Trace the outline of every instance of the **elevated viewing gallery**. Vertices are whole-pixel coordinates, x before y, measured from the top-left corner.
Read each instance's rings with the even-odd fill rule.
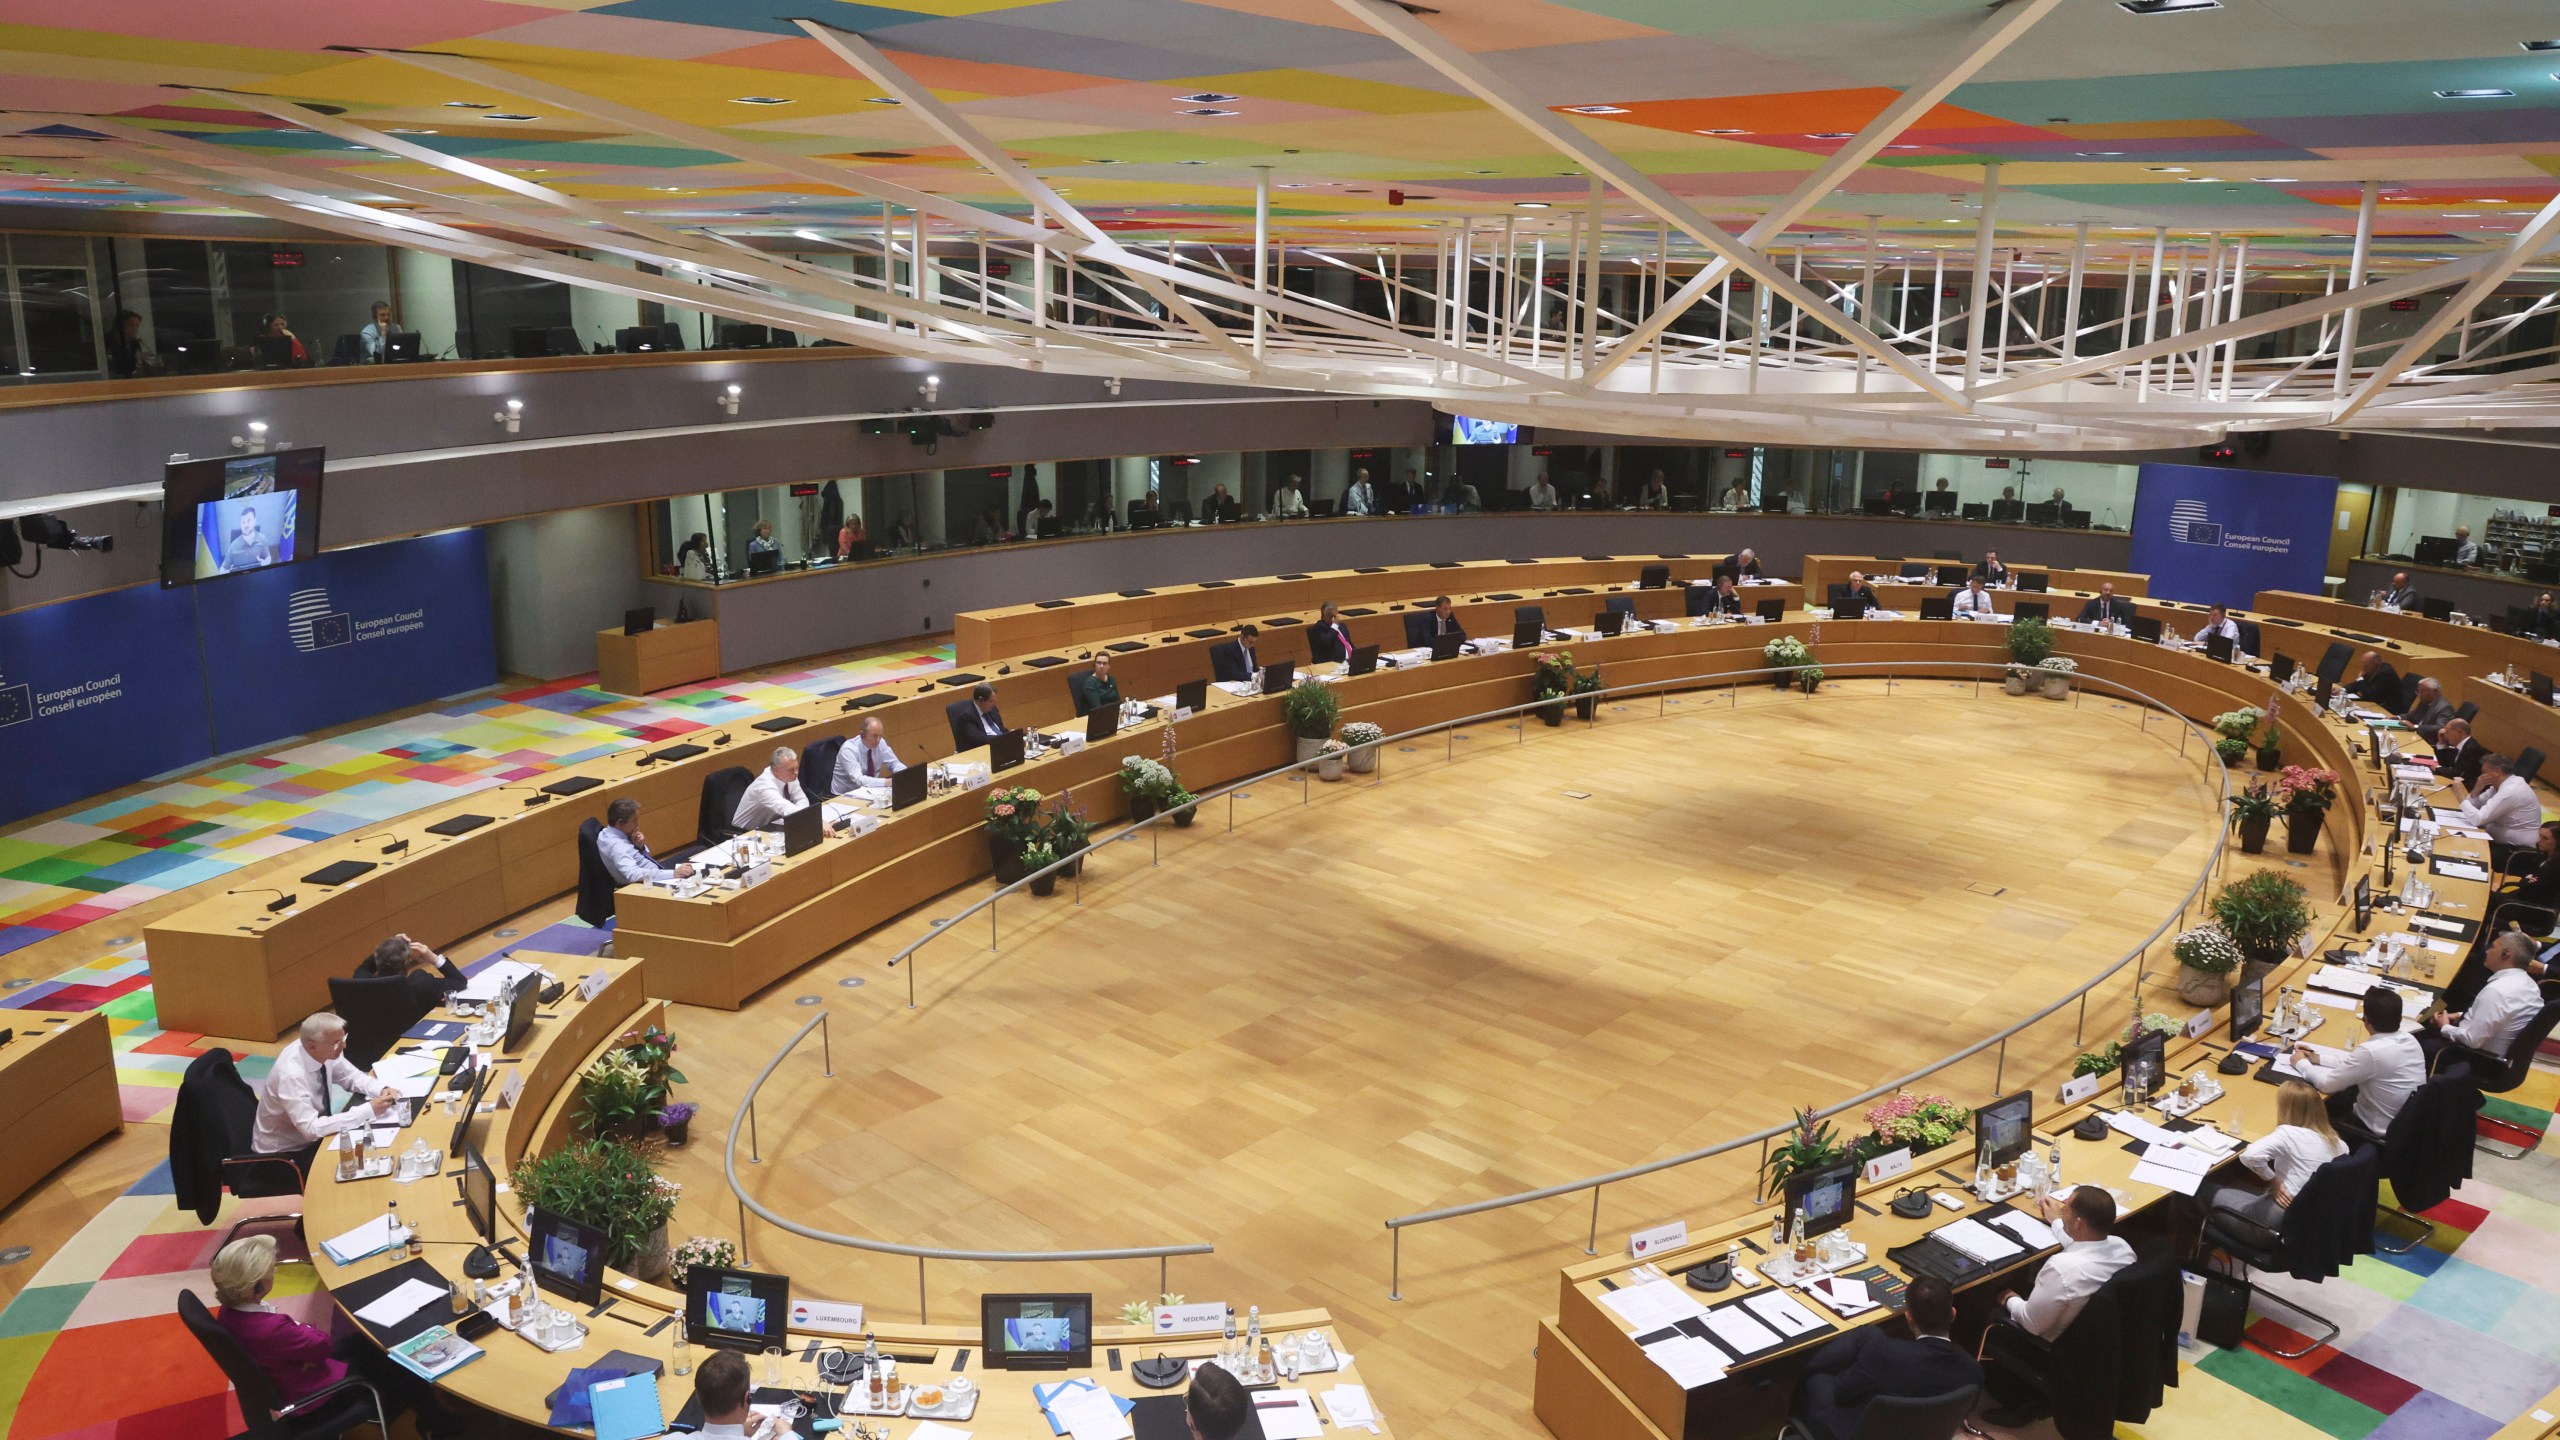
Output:
[[[694,0],[426,4],[26,14],[0,49],[0,1438],[926,1440],[2560,1440],[2560,828],[2545,770],[2560,750],[2560,19],[2526,0],[1833,0],[1786,8],[1527,0],[893,0],[775,15]]]

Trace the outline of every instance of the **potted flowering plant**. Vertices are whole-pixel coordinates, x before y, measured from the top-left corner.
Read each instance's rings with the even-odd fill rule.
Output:
[[[2034,666],[2012,661],[2005,666],[2003,692],[2015,696],[2024,696],[2032,686],[2040,686],[2040,671]]]
[[[2275,783],[2275,793],[2286,818],[2288,851],[2295,854],[2308,854],[2315,850],[2326,812],[2335,801],[2338,776],[2326,768],[2286,766],[2279,773]]]
[[[2228,936],[2253,974],[2262,974],[2284,959],[2312,923],[2312,911],[2304,887],[2276,870],[2261,870],[2227,886],[2210,902],[2209,909],[2220,929]]]
[[[2273,821],[2283,806],[2264,781],[2246,786],[2230,798],[2230,826],[2239,836],[2243,854],[2261,853]]]
[[[691,1102],[672,1102],[657,1112],[656,1118],[666,1142],[672,1148],[681,1148],[689,1142],[689,1124],[699,1108]]]
[[[668,1278],[674,1287],[683,1288],[691,1267],[699,1265],[714,1269],[735,1268],[738,1262],[737,1246],[728,1241],[711,1237],[692,1237],[672,1252]]]
[[[1163,796],[1178,791],[1180,787],[1171,770],[1160,762],[1136,755],[1123,757],[1119,774],[1120,785],[1129,798],[1129,812],[1132,822],[1142,822],[1157,813]]]
[[[1046,897],[1054,894],[1058,877],[1057,872],[1039,873],[1055,863],[1060,858],[1044,839],[1032,842],[1025,847],[1021,855],[1021,865],[1024,873],[1032,875],[1030,890],[1035,896]]]
[[[2053,630],[2044,618],[2030,616],[2014,620],[2004,633],[2003,643],[2015,665],[2033,669],[2052,653],[2054,646]]]
[[[2272,774],[2278,772],[2282,766],[2281,735],[2276,712],[2271,708],[2263,712],[2263,728],[2255,738],[2256,764],[2260,771]]]
[[[1338,782],[1342,779],[1348,748],[1339,738],[1324,741],[1320,749],[1316,771],[1318,779],[1329,782]]]
[[[1379,747],[1386,735],[1381,726],[1368,722],[1351,722],[1342,727],[1339,735],[1348,747],[1347,768],[1352,773],[1370,773],[1375,771],[1379,757]]]
[[[2118,1067],[2124,1045],[2146,1032],[2155,1032],[2167,1036],[2175,1036],[2183,1030],[2179,1021],[2163,1013],[2151,1012],[2145,1014],[2137,1025],[2128,1026],[2124,1036],[2110,1042],[2098,1050],[2082,1054],[2075,1060],[2074,1078],[2110,1073]]]
[[[2217,922],[2188,929],[2176,937],[2171,948],[2179,964],[2178,992],[2183,1000],[2197,1006],[2217,1006],[2229,997],[2231,974],[2238,969],[2243,958],[2238,946]]]
[[[1590,670],[1576,675],[1571,688],[1575,697],[1574,704],[1576,718],[1586,722],[1593,720],[1596,710],[1598,693],[1604,688],[1599,668],[1595,666]],[[1814,669],[1813,674],[1818,680],[1820,672]]]
[[[1813,1110],[1797,1111],[1795,1126],[1784,1138],[1770,1147],[1763,1169],[1764,1194],[1777,1194],[1791,1176],[1820,1168],[1841,1158],[1847,1151],[1828,1121],[1817,1122]]]
[[[644,1064],[626,1049],[616,1049],[598,1058],[580,1077],[581,1127],[599,1136],[637,1137],[658,1108]]]
[[[1560,726],[1564,718],[1564,708],[1561,698],[1574,689],[1577,674],[1569,651],[1539,653],[1535,658],[1532,676],[1533,698],[1542,702],[1535,711],[1542,722],[1551,728]]]
[[[2212,722],[2218,737],[2214,749],[2227,766],[2236,766],[2249,756],[2252,738],[2259,728],[2265,713],[2253,707],[2244,707],[2218,715]]]
[[[1948,1144],[1960,1135],[1971,1119],[1971,1111],[1939,1095],[1901,1092],[1864,1113],[1871,1133],[1857,1145],[1861,1161],[1899,1149],[1908,1150],[1916,1156]]]
[[[1091,822],[1070,791],[1064,791],[1052,801],[1050,814],[1043,831],[1044,844],[1059,858],[1076,857],[1088,847]],[[1078,857],[1065,867],[1062,873],[1071,877],[1080,873],[1083,860]]]
[[[2071,678],[2077,669],[2076,660],[2060,655],[2049,655],[2037,664],[2045,698],[2058,701],[2067,699],[2070,693]]]
[[[636,1030],[625,1032],[620,1049],[638,1060],[648,1078],[647,1098],[652,1110],[665,1102],[673,1085],[687,1083],[687,1077],[671,1063],[679,1045],[671,1033],[656,1025],[648,1025]]]
[[[1763,659],[1773,670],[1772,682],[1775,688],[1782,690],[1793,688],[1798,684],[1797,673],[1812,662],[1812,653],[1803,640],[1793,636],[1778,636],[1763,646]]]
[[[1022,850],[1041,839],[1045,827],[1038,810],[1043,798],[1037,789],[1023,785],[993,789],[986,802],[986,832],[997,883],[1009,885],[1027,873],[1022,861]]]
[[[555,1214],[604,1233],[606,1264],[645,1280],[663,1274],[671,1258],[665,1232],[678,1200],[681,1186],[658,1175],[647,1154],[622,1139],[600,1138],[574,1141],[518,1164],[510,1178],[515,1195],[528,1221],[535,1211]]]

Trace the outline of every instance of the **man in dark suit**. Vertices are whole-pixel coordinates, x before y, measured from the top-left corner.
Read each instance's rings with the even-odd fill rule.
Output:
[[[2099,594],[2085,602],[2078,616],[2079,623],[2096,623],[2128,624],[2135,614],[2130,602],[2116,596],[2111,582],[2102,582]]]
[[[2487,753],[2472,734],[2470,723],[2465,719],[2455,718],[2445,722],[2439,730],[2435,749],[2438,776],[2459,780],[2467,787],[2477,787],[2483,757]]]
[[[1241,628],[1237,639],[1213,646],[1210,652],[1214,679],[1223,682],[1248,682],[1253,680],[1262,668],[1257,654],[1258,626],[1247,624]]]
[[[1987,588],[2014,584],[2014,579],[2009,570],[1999,559],[1995,550],[1986,550],[1984,558],[1972,567],[1969,577],[1983,580]]]
[[[1346,661],[1355,646],[1348,634],[1347,627],[1339,617],[1337,603],[1329,601],[1322,603],[1319,621],[1308,629],[1307,634],[1312,660],[1318,663]]]
[[[2348,693],[2394,714],[2403,709],[2402,680],[2396,669],[2381,657],[2378,652],[2367,651],[2362,658],[2359,669],[2359,678],[2345,687]]]
[[[1214,486],[1212,495],[1202,503],[1200,517],[1203,523],[1229,523],[1239,519],[1240,511],[1236,501],[1228,492],[1222,481]]]
[[[1707,601],[1707,613],[1717,613],[1738,615],[1742,613],[1742,604],[1733,579],[1728,573],[1716,576],[1714,589]]]
[[[974,686],[968,699],[952,702],[946,709],[956,753],[984,746],[996,735],[1007,729],[998,709],[992,685],[982,682]]]
[[[1954,1310],[1950,1287],[1935,1276],[1923,1275],[1909,1284],[1905,1314],[1915,1337],[1907,1340],[1887,1335],[1885,1325],[1869,1325],[1822,1347],[1811,1360],[1796,1395],[1794,1417],[1817,1440],[1850,1440],[1869,1402],[1882,1398],[1918,1399],[1948,1394],[1984,1382],[1981,1366],[1950,1339]]]
[[[1121,704],[1121,695],[1111,672],[1112,655],[1108,650],[1096,651],[1091,672],[1070,676],[1070,692],[1076,715],[1081,717],[1109,706]]]
[[[1436,598],[1425,628],[1426,639],[1454,635],[1464,642],[1466,635],[1464,628],[1455,616],[1451,598],[1444,594]]]

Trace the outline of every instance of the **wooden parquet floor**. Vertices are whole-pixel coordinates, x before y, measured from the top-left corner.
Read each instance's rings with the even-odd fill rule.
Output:
[[[732,1234],[738,1215],[720,1175],[720,1139],[756,1069],[823,1002],[836,1075],[822,1079],[816,1038],[780,1068],[758,1108],[761,1165],[739,1164],[762,1202],[817,1228],[942,1247],[1098,1248],[1205,1239],[1218,1253],[1173,1263],[1170,1286],[1196,1300],[1332,1309],[1400,1432],[1537,1437],[1529,1380],[1535,1318],[1553,1310],[1557,1267],[1581,1256],[1592,1210],[1586,1196],[1551,1200],[1408,1231],[1400,1303],[1388,1301],[1389,1216],[1490,1197],[1711,1145],[1906,1073],[2049,1003],[2125,951],[2176,907],[2222,834],[2216,800],[2175,741],[2104,700],[2069,706],[1934,683],[1851,682],[1808,701],[1757,691],[1613,713],[1595,730],[1487,727],[1448,747],[1389,755],[1384,785],[1271,786],[1162,847],[1114,846],[1095,858],[1083,899],[1005,902],[992,955],[982,914],[923,952],[917,1010],[884,958],[984,888],[947,898],[799,973],[734,1015],[686,1009],[677,1018],[700,1117],[672,1172],[687,1184],[677,1233]],[[1155,1290],[1152,1261],[1060,1265],[932,1263],[925,1277],[935,1321],[968,1324],[978,1292],[1089,1288],[1107,1311]],[[915,1314],[916,1263],[832,1247],[756,1225],[749,1248],[758,1267],[790,1272],[801,1292]],[[1607,1189],[1599,1242],[1662,1219],[1729,1214],[1747,1205],[1755,1150]],[[2067,1072],[2078,1017],[2068,1008],[1996,1056],[1986,1053],[1925,1084],[1968,1103]],[[2132,991],[2121,981],[2102,991],[2085,1024],[2091,1044],[2124,1020]]]

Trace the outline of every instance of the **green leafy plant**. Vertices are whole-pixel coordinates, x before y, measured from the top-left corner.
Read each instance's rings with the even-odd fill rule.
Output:
[[[2054,636],[2050,624],[2044,619],[2031,616],[2013,621],[2003,636],[2004,643],[2013,661],[2024,666],[2039,666],[2054,650]]]
[[[1035,872],[1054,863],[1060,858],[1059,854],[1044,842],[1036,842],[1025,847],[1021,854],[1021,860],[1026,870]]]
[[[2239,947],[2219,925],[2209,924],[2187,930],[2176,937],[2172,946],[2173,954],[2181,965],[2210,975],[2226,975],[2239,967],[2242,957]]]
[[[1535,660],[1532,677],[1534,698],[1543,701],[1562,696],[1575,689],[1578,677],[1570,652],[1540,653]]]
[[[2073,1071],[2073,1078],[2110,1073],[2119,1066],[2123,1042],[2113,1041],[2096,1051],[2084,1053],[2077,1057]]]
[[[582,1127],[596,1134],[628,1133],[659,1111],[661,1100],[641,1059],[628,1049],[617,1049],[598,1058],[581,1077]]]
[[[696,1265],[717,1269],[734,1268],[738,1262],[737,1247],[731,1242],[713,1237],[691,1237],[672,1252],[669,1279],[679,1290],[685,1285],[689,1270]]]
[[[1771,1149],[1763,1168],[1765,1193],[1776,1194],[1793,1175],[1819,1168],[1842,1158],[1846,1150],[1828,1121],[1817,1121],[1811,1109],[1797,1111],[1795,1127]]]
[[[1293,735],[1300,739],[1321,740],[1330,737],[1339,718],[1340,702],[1332,687],[1319,681],[1295,686],[1281,701],[1282,717]]]
[[[1057,856],[1063,857],[1086,847],[1092,825],[1087,814],[1070,792],[1062,792],[1052,803],[1049,815],[1042,833],[1042,843]]]
[[[2256,707],[2244,707],[2216,716],[2212,722],[2213,727],[2220,736],[2247,742],[2256,734],[2266,713]]]
[[[1184,1297],[1180,1294],[1165,1292],[1152,1301],[1142,1299],[1126,1302],[1119,1312],[1123,1323],[1152,1329],[1154,1322],[1153,1311],[1157,1306],[1169,1307],[1178,1306],[1184,1303]]]
[[[673,1066],[672,1059],[679,1046],[671,1033],[655,1025],[624,1033],[621,1051],[637,1059],[649,1077],[649,1095],[653,1102],[663,1105],[673,1085],[687,1083],[687,1077]]]
[[[2256,820],[2272,821],[2284,807],[2264,782],[2248,785],[2229,798],[2231,825],[2236,828],[2246,821]]]
[[[2219,891],[2209,906],[2210,914],[2244,959],[2269,964],[2283,959],[2312,922],[2312,910],[2304,887],[2275,870],[2259,870]]]
[[[1043,796],[1036,788],[1024,786],[993,789],[986,802],[986,824],[990,833],[1016,851],[1040,839],[1046,825],[1039,812]]]
[[[518,1164],[511,1177],[515,1196],[528,1221],[533,1212],[552,1213],[602,1232],[606,1238],[606,1264],[626,1269],[646,1251],[654,1234],[672,1218],[681,1188],[657,1174],[648,1156],[628,1142],[614,1139],[575,1140],[552,1152]]]
[[[1809,694],[1816,690],[1825,677],[1825,673],[1820,666],[1805,666],[1796,671],[1796,682],[1802,691]]]
[[[2247,739],[2226,736],[2213,742],[2217,754],[2227,766],[2238,765],[2247,759],[2251,748]]]

